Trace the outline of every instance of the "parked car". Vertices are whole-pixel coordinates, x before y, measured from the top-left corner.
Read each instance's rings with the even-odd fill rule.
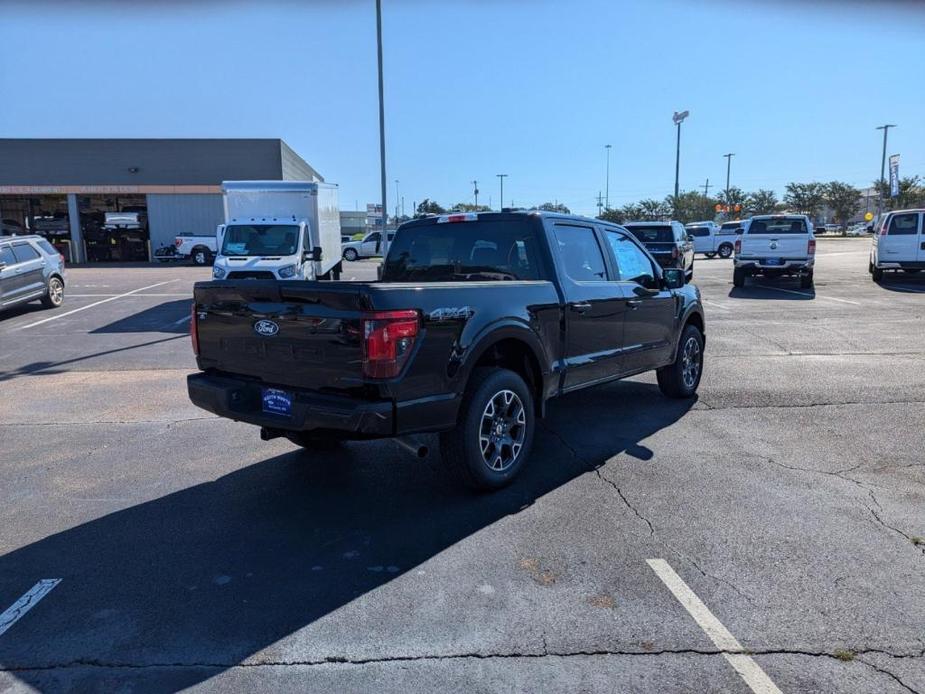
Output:
[[[28,233],[22,223],[14,219],[4,218],[0,220],[0,236],[14,236],[23,235]]]
[[[693,278],[694,253],[694,245],[685,228],[680,222],[629,222],[622,225],[639,239],[663,269],[676,267],[684,270],[687,282]]]
[[[693,237],[694,251],[702,253],[708,258],[712,258],[718,255],[725,259],[731,257],[733,253],[736,234],[735,230],[731,228],[724,231],[722,227],[711,221],[689,223],[686,227],[688,234]]]
[[[191,402],[217,415],[259,426],[263,440],[283,436],[304,447],[326,447],[344,439],[396,438],[420,453],[422,447],[409,435],[438,431],[443,459],[472,487],[494,490],[510,482],[527,462],[538,418],[545,416],[547,400],[564,393],[655,369],[660,390],[671,398],[692,398],[701,378],[705,330],[699,289],[685,283],[681,268],[662,269],[634,236],[611,222],[545,212],[507,211],[451,214],[413,220],[400,226],[378,282],[212,281],[195,284],[191,334],[200,372],[187,378]]]
[[[889,212],[884,215],[875,230],[872,240],[869,264],[869,271],[874,281],[878,282],[882,280],[884,271],[902,271],[908,273],[919,273],[925,266],[925,209],[910,209]]]
[[[191,260],[196,265],[202,266],[211,264],[217,252],[217,234],[205,235],[194,234],[189,232],[182,232],[175,237],[176,255],[183,259]]]
[[[743,287],[748,276],[763,275],[770,277],[789,276],[799,277],[801,288],[810,288],[813,282],[816,243],[811,222],[806,215],[759,215],[748,220],[735,244],[735,252],[733,282],[735,287]]]
[[[382,257],[383,250],[382,235],[378,230],[367,235],[361,240],[357,241],[353,241],[343,244],[342,253],[343,260],[354,261],[363,258]],[[395,231],[389,231],[387,236],[390,245],[395,236]]]
[[[0,308],[4,309],[35,300],[40,300],[45,308],[55,308],[63,304],[65,281],[65,259],[48,241],[39,236],[31,235],[0,238]]]

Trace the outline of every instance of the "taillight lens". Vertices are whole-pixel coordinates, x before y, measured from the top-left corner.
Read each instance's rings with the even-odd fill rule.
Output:
[[[420,322],[418,312],[414,310],[399,310],[367,313],[363,319],[364,349],[363,374],[371,378],[391,378],[398,375],[412,350],[419,331]]]
[[[879,234],[881,236],[886,236],[888,233],[888,225],[885,221],[881,226]]]
[[[808,255],[814,255],[816,250],[816,240],[811,238],[808,242]]]
[[[742,245],[741,239],[736,239],[734,246],[734,250],[736,254],[740,254]]]
[[[675,246],[673,246],[672,251],[672,255],[673,259],[677,259],[679,256],[679,249]]]
[[[199,345],[198,326],[197,309],[194,301],[191,308],[191,316],[190,329],[191,341],[194,355],[199,356]]]
[[[176,238],[175,239],[175,246],[179,248],[182,244],[182,239],[178,237]]]
[[[62,266],[64,265],[66,260],[64,255],[60,253],[59,254],[59,259]]]

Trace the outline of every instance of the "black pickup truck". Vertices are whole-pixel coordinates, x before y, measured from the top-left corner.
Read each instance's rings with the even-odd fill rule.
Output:
[[[704,316],[697,287],[685,284],[683,269],[661,269],[635,237],[616,224],[574,216],[505,210],[501,212],[452,214],[410,221],[399,228],[382,269],[379,282],[327,282],[252,280],[197,282],[190,330],[200,372],[187,377],[192,403],[219,415],[260,426],[262,439],[284,436],[304,447],[327,447],[340,440],[396,437],[407,444],[409,435],[439,431],[441,455],[473,487],[492,490],[508,483],[527,462],[538,416],[543,416],[550,397],[656,368],[660,388],[668,397],[691,398],[700,382],[704,341]]]

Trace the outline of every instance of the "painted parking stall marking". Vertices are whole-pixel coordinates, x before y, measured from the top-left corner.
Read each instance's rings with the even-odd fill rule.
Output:
[[[755,694],[782,694],[781,690],[776,686],[756,662],[749,656],[745,654],[744,649],[737,640],[713,614],[665,560],[661,559],[647,559],[648,564],[706,634],[718,649],[722,651],[725,658]]]
[[[22,330],[38,326],[73,314],[121,298],[137,294],[140,292],[180,280],[172,279],[112,296],[90,304],[31,323],[25,325],[18,328],[18,330]]]
[[[15,623],[62,581],[58,578],[51,579],[41,579],[26,593],[0,615],[0,636],[10,629]]]

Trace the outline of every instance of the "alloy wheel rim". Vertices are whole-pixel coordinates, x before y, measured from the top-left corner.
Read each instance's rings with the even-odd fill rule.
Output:
[[[510,468],[519,457],[526,437],[526,421],[524,405],[518,395],[512,391],[506,389],[498,392],[489,399],[481,417],[479,433],[479,446],[483,461],[494,472],[503,472]]]
[[[61,284],[58,280],[53,280],[50,284],[49,292],[52,302],[56,304],[60,303],[62,299],[63,295],[63,288]]]
[[[693,388],[696,383],[700,372],[701,352],[699,343],[696,338],[692,336],[685,343],[682,353],[682,378],[686,387]]]

